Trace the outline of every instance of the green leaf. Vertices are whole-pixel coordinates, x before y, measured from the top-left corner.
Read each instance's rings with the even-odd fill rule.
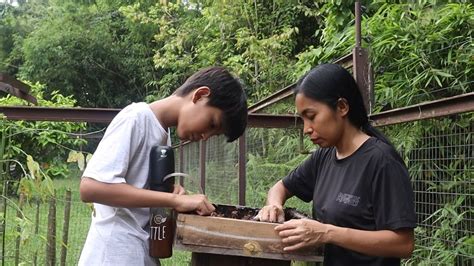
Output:
[[[38,177],[40,177],[40,169],[39,164],[35,161],[34,161],[32,156],[28,155],[27,156],[27,168],[29,169],[30,175],[31,178],[34,179]]]
[[[83,153],[79,152],[78,155],[79,153],[77,161],[79,169],[82,171],[84,170],[85,162],[85,158]]]

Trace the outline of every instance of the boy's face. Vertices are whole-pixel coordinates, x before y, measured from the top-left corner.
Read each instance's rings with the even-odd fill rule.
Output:
[[[178,120],[177,129],[178,137],[182,140],[196,141],[205,140],[214,135],[223,134],[222,123],[223,112],[218,108],[208,105],[210,90],[206,87],[200,87],[190,94],[189,100],[181,109]]]

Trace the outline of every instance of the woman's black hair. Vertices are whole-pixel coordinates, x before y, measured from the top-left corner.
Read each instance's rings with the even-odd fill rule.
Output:
[[[375,137],[392,146],[391,142],[379,131],[370,124],[361,93],[352,75],[344,68],[336,64],[322,64],[311,70],[299,80],[294,90],[295,94],[301,93],[308,98],[325,103],[335,111],[338,101],[342,98],[346,100],[349,106],[348,118],[351,124],[360,129],[370,136]]]

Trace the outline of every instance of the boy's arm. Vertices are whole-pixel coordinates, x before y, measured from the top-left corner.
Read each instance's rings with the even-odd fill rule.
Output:
[[[81,200],[85,202],[92,202],[117,207],[135,208],[140,207],[169,207],[181,212],[195,211],[201,215],[208,215],[215,210],[214,206],[210,203],[205,195],[181,195],[170,193],[160,192],[144,189],[137,188],[125,183],[119,183],[115,184],[102,182],[86,177],[82,177],[80,185],[80,192]]]

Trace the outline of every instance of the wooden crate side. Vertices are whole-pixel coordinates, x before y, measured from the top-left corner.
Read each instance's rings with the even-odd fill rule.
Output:
[[[321,261],[321,256],[315,256],[315,251],[310,251],[298,253],[284,253],[282,244],[280,238],[274,230],[276,224],[270,223],[215,217],[206,217],[197,215],[179,214],[177,218],[176,243],[176,248],[196,252],[233,255],[240,256],[286,260],[300,260]]]

